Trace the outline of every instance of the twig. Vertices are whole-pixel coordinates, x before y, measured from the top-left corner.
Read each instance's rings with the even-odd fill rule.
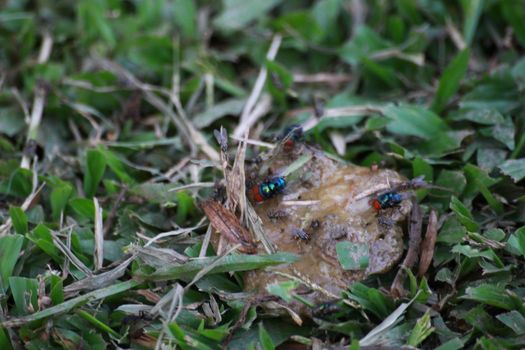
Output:
[[[244,133],[247,128],[245,125],[246,121],[250,119],[250,115],[251,115],[262,91],[267,77],[267,70],[265,66],[263,66],[260,71],[253,88],[251,93],[245,105],[241,114],[240,120],[238,125],[234,132],[234,136],[241,137]],[[282,40],[282,36],[280,34],[276,34],[273,38],[266,56],[267,61],[273,61],[275,58],[279,49]]]
[[[417,259],[421,242],[422,216],[421,208],[414,197],[412,200],[412,209],[410,221],[409,236],[409,247],[405,258],[399,269],[393,282],[390,291],[392,295],[397,298],[404,296],[406,292],[403,286],[405,278],[405,269],[410,269],[415,263]]]

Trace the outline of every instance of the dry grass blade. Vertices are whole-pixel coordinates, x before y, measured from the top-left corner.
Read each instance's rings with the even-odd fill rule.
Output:
[[[207,142],[203,135],[191,123],[187,118],[178,99],[170,92],[162,89],[153,89],[153,87],[143,83],[127,70],[115,63],[108,60],[100,59],[96,59],[94,64],[113,73],[120,78],[127,84],[139,89],[143,92],[145,98],[149,103],[171,119],[182,137],[190,147],[193,153],[200,147],[203,152],[213,161],[219,161],[219,155]],[[177,109],[178,113],[175,113],[171,107],[154,93],[153,90],[157,90],[169,97]]]
[[[327,73],[307,74],[302,74],[298,73],[293,75],[293,82],[301,84],[322,84],[335,85],[339,84],[346,83],[352,80],[352,76],[349,74]]]
[[[35,87],[35,93],[32,108],[27,137],[27,141],[36,140],[42,117],[47,94],[45,88],[41,83],[37,83]],[[53,39],[49,32],[45,32],[38,58],[38,63],[43,64],[47,62],[51,54],[53,43]],[[22,158],[20,168],[30,169],[30,157],[24,154]]]
[[[251,93],[243,109],[240,119],[239,124],[235,130],[234,134],[237,138],[244,134],[247,129],[249,128],[248,121],[253,118],[251,115],[255,109],[255,106],[264,87],[265,82],[267,78],[268,73],[266,67],[263,66],[260,71],[253,88]],[[266,60],[273,61],[276,56],[282,41],[282,37],[279,33],[273,37],[273,38],[266,56]]]
[[[418,276],[421,277],[425,275],[429,268],[433,258],[434,253],[434,249],[437,237],[438,225],[438,221],[436,209],[432,209],[429,216],[427,228],[424,240],[421,244],[421,251],[419,265]]]
[[[65,256],[71,263],[81,271],[88,276],[92,276],[92,271],[79,259],[75,256],[73,252],[67,247],[53,231],[51,231],[52,238],[55,245]]]
[[[95,248],[94,255],[94,262],[95,270],[99,270],[103,267],[104,253],[103,251],[104,235],[103,225],[102,210],[97,199],[98,198],[93,198],[94,206],[95,210],[94,233]]]
[[[235,137],[240,137],[244,133],[250,129],[259,119],[268,113],[271,109],[272,97],[268,94],[264,94],[261,98],[259,102],[255,105],[252,111],[244,121],[240,123],[238,127],[235,129],[234,134]]]
[[[226,239],[232,243],[238,243],[242,245],[240,251],[248,253],[254,253],[256,250],[256,246],[251,238],[249,233],[242,225],[237,217],[231,212],[219,203],[213,200],[208,200],[201,203],[202,208],[214,229],[220,232]]]
[[[190,133],[190,137],[194,140],[195,144],[213,161],[219,161],[219,154],[209,145],[204,136],[190,121],[187,116],[177,95],[173,94],[169,94],[171,102],[175,105],[177,112]]]
[[[408,308],[416,298],[419,294],[418,292],[415,297],[407,303],[403,303],[386,318],[383,322],[373,329],[364,337],[359,341],[359,346],[366,346],[375,345],[379,339],[381,335],[387,332],[399,322],[401,317]]]
[[[176,296],[180,286],[180,284],[176,283],[174,287],[157,301],[155,305],[151,308],[150,313],[153,317],[159,315],[164,318],[167,318],[169,310],[165,310],[165,306],[167,305],[174,300],[174,296]]]
[[[163,238],[168,237],[175,236],[183,234],[188,233],[201,227],[200,223],[197,226],[170,231],[161,233],[152,238],[149,239],[143,247],[147,247],[159,240]]]
[[[376,105],[357,105],[353,106],[325,109],[322,118],[318,118],[313,116],[303,124],[304,132],[313,128],[322,120],[326,118],[330,118],[347,117],[353,116],[357,117],[378,114],[382,115],[384,112],[384,108],[380,106]]]
[[[200,259],[201,258],[206,256],[206,253],[211,239],[212,231],[213,233],[213,228],[210,224],[207,229],[206,233],[203,240],[199,254]]]
[[[131,253],[135,254],[149,265],[159,267],[165,266],[166,264],[183,263],[189,260],[187,256],[180,253],[172,249],[162,248],[146,247],[142,247],[137,245],[133,245],[128,249]]]
[[[273,246],[268,239],[264,230],[262,221],[249,201],[247,203],[247,209],[246,213],[248,225],[256,237],[258,241],[260,241],[263,245],[267,254],[272,254],[276,252],[275,248]]]
[[[195,182],[197,183],[193,183],[185,185],[172,188],[167,191],[170,192],[177,192],[182,190],[198,188],[209,188],[214,186],[216,184],[213,182]]]
[[[328,134],[333,145],[337,152],[339,156],[344,156],[346,152],[346,141],[342,133],[335,131],[333,131]]]
[[[247,144],[253,145],[255,146],[262,147],[270,149],[272,149],[276,147],[274,144],[258,140],[250,139],[246,138],[236,137],[232,135],[230,135],[230,138],[235,140],[237,141],[244,142]]]
[[[158,336],[155,347],[155,350],[161,349],[162,347],[164,335],[166,331],[168,324],[175,321],[183,307],[183,298],[184,290],[181,285],[177,283],[173,290],[170,308],[168,312],[164,317],[163,327]]]
[[[241,212],[241,219],[245,219],[246,201],[247,203],[245,185],[246,181],[244,163],[245,165],[246,143],[244,142],[240,142],[238,147],[232,170],[226,179],[227,183],[228,198],[232,203],[234,205],[230,208],[234,209],[238,204]],[[247,138],[248,131],[246,129],[245,138]]]
[[[34,187],[34,189],[30,195],[26,198],[20,208],[24,211],[28,210],[28,209],[39,195],[46,183],[42,183],[38,188]],[[10,229],[12,225],[12,221],[9,217],[4,224],[0,226],[0,237],[6,234],[8,234]]]
[[[73,283],[65,287],[64,288],[64,292],[70,296],[79,292],[80,291],[90,290],[94,290],[106,287],[111,285],[118,279],[124,275],[129,264],[135,259],[135,255],[133,255],[111,270],[97,275],[92,275],[86,278]]]

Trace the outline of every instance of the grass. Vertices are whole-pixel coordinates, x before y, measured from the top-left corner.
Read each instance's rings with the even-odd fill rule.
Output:
[[[520,349],[525,347],[524,269],[525,247],[525,8],[521,1],[340,1],[224,0],[220,2],[189,0],[121,1],[81,0],[74,2],[38,1],[8,1],[0,13],[0,330],[0,349],[127,348],[235,349],[305,348],[321,344],[326,348],[368,349],[372,346],[409,346],[425,349]],[[246,255],[235,252],[218,257],[209,244],[211,231],[198,202],[213,196],[213,183],[223,179],[223,172],[244,177],[242,155],[232,169],[237,140],[249,137],[246,155],[248,161],[292,124],[304,124],[306,142],[319,145],[323,150],[353,164],[391,168],[410,178],[421,176],[438,187],[416,190],[423,217],[432,216],[429,233],[437,233],[435,246],[426,242],[423,271],[412,263],[347,287],[337,308],[299,326],[287,317],[269,317],[258,305],[259,300],[243,291],[242,272],[294,261],[293,254]],[[250,230],[261,240],[265,234],[243,194],[237,196]],[[293,292],[299,281],[271,285],[275,301],[302,298]],[[216,132],[223,149],[227,142],[232,152],[224,155],[213,134],[223,126],[230,136]],[[397,299],[389,291],[393,282],[408,293]]]

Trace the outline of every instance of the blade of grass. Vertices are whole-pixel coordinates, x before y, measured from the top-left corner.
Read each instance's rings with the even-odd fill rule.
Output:
[[[109,334],[116,339],[119,339],[120,337],[119,333],[118,333],[114,330],[104,323],[100,321],[94,316],[87,312],[83,310],[78,310],[77,313],[79,315],[97,328]]]
[[[251,270],[276,265],[292,263],[297,260],[297,256],[289,253],[278,253],[269,255],[232,255],[221,258],[222,262],[207,273],[208,274]],[[147,275],[138,272],[135,277],[142,280],[155,281],[162,281],[183,278],[190,278],[198,273],[204,268],[215,262],[218,257],[195,258],[182,265],[169,266],[159,269],[151,274]]]
[[[117,283],[111,286],[91,292],[81,296],[77,297],[60,304],[27,316],[9,319],[0,323],[0,327],[4,327],[8,328],[21,326],[30,322],[41,320],[45,318],[54,316],[68,312],[77,307],[88,302],[92,302],[98,300],[124,292],[141,284],[137,281],[133,280],[128,280],[128,281]]]

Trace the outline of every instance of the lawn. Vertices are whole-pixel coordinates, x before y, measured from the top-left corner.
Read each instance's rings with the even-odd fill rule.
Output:
[[[6,0],[0,13],[0,349],[377,349],[525,349],[525,2],[518,0],[369,0],[220,0],[98,0],[52,1]],[[340,167],[352,164],[373,175],[397,171],[407,182],[387,185],[390,190],[351,195],[366,202],[366,215],[386,226],[400,225],[402,251],[385,272],[365,274],[373,260],[366,243],[337,242],[336,270],[355,276],[336,295],[299,274],[286,274],[277,270],[298,260],[296,252],[280,251],[268,239],[271,224],[286,220],[285,205],[315,208],[316,200],[292,201],[295,185],[316,188],[316,170],[308,164],[319,157]],[[296,235],[295,246],[312,247],[318,238],[311,231],[328,224],[313,219],[308,229],[283,229],[283,235]],[[280,279],[255,293],[247,287],[246,275],[273,273]],[[297,156],[276,178],[268,175],[276,158],[288,159],[287,151]],[[329,302],[313,303],[303,296],[303,289],[331,296]],[[398,225],[382,217],[412,208]],[[260,215],[267,204],[273,209],[267,218]]]

